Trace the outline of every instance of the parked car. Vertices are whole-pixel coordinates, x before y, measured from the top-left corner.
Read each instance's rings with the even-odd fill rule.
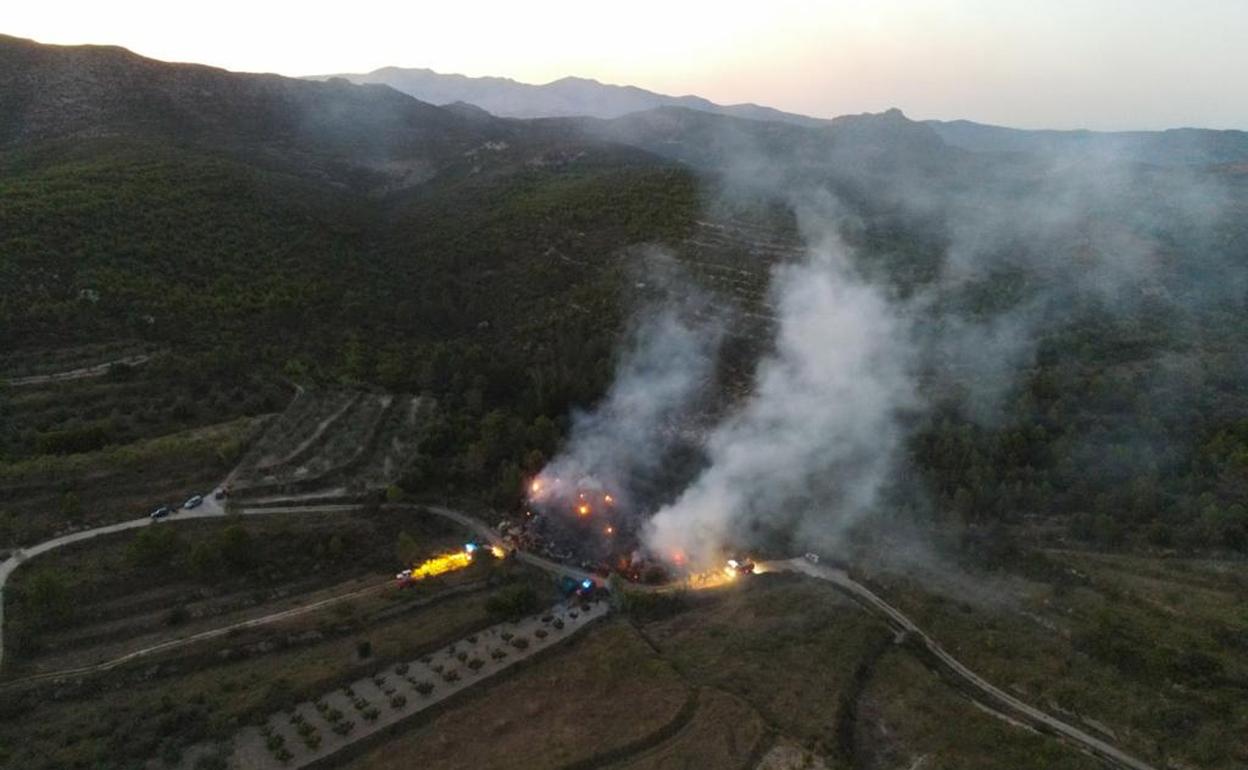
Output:
[[[194,509],[203,503],[203,497],[200,495],[194,495],[184,502],[182,507],[187,510]]]
[[[221,500],[225,498],[228,494],[228,488],[222,487],[224,488],[217,489],[214,494],[214,499]]]
[[[157,520],[167,517],[171,512],[170,506],[161,506],[150,513],[150,519]]]
[[[819,556],[813,552],[809,552],[804,555],[804,558],[812,564],[818,564],[819,560]]]

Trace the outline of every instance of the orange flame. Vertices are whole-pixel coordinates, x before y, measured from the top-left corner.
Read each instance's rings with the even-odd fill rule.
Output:
[[[435,557],[424,562],[412,570],[411,579],[415,581],[424,579],[467,567],[472,563],[472,555],[464,550]]]

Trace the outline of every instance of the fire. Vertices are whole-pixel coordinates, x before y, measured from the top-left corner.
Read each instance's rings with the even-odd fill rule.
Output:
[[[606,534],[610,535],[614,534],[614,527],[608,525],[605,529]]]
[[[530,485],[530,489],[531,493],[535,495],[540,493],[542,489],[542,484],[540,479],[534,479]]]
[[[608,505],[612,505],[614,502],[614,498],[608,494],[604,496],[604,502]]]
[[[582,504],[577,507],[577,513],[581,516],[586,516],[590,514],[591,510],[590,506],[587,504]]]
[[[470,565],[473,560],[472,550],[465,548],[464,550],[438,556],[432,558],[412,569],[408,577],[414,582],[464,568]]]
[[[490,547],[490,551],[493,557],[500,560],[504,559],[506,557],[506,553],[505,549],[501,546],[497,545],[493,545]]]
[[[715,588],[734,582],[738,579],[737,573],[730,568],[726,567],[722,569],[711,569],[701,572],[689,574],[686,579],[689,588],[695,590],[701,590]]]

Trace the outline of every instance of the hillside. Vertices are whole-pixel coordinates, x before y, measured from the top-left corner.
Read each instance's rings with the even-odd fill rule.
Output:
[[[231,389],[281,377],[430,394],[440,407],[406,484],[514,504],[520,478],[553,452],[571,411],[592,405],[607,386],[628,318],[663,297],[646,245],[660,244],[725,315],[736,315],[710,411],[749,390],[756,357],[770,347],[781,313],[768,289],[771,271],[802,256],[793,206],[830,190],[841,206],[856,267],[916,317],[916,369],[926,405],[906,450],[914,487],[895,488],[896,505],[955,528],[959,547],[979,548],[979,529],[1044,521],[1056,540],[1241,548],[1246,538],[1238,454],[1248,407],[1238,387],[1243,339],[1224,331],[1245,300],[1229,269],[1242,255],[1245,192],[1242,176],[1104,164],[1069,170],[1028,159],[949,146],[932,127],[897,112],[844,117],[815,126],[744,119],[670,105],[614,118],[502,119],[462,103],[438,108],[382,86],[308,82],[155,62],[113,48],[41,46],[9,38],[3,44],[5,121],[0,166],[0,321],[7,330],[0,352],[15,362],[71,347],[134,340],[167,354],[150,389],[182,370],[204,370]],[[202,425],[207,415],[174,407],[145,430],[101,409],[90,419],[44,411],[0,450],[19,460],[37,454],[41,434],[82,429],[98,444]],[[1169,371],[1182,362],[1201,368],[1203,379],[1180,389]],[[1152,415],[1143,446],[1123,407]],[[95,419],[112,419],[116,430],[96,430]],[[255,404],[220,416],[255,415]],[[1131,524],[1108,513],[1131,508]]]
[[[1116,161],[1178,166],[1189,165],[1216,165],[1241,163],[1248,159],[1248,131],[1184,128],[1156,131],[1097,132],[1084,130],[1024,130],[964,121],[925,121],[948,144],[974,152],[1019,153],[1112,159]]]

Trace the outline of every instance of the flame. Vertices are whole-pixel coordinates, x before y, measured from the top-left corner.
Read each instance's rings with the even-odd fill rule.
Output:
[[[614,502],[614,498],[608,494],[604,496],[604,502],[608,505],[612,505]]]
[[[577,507],[577,513],[581,516],[586,516],[590,514],[591,510],[589,504],[582,504]]]
[[[416,581],[432,577],[467,567],[473,562],[472,554],[466,550],[434,557],[424,562],[413,569],[410,576],[411,580]]]
[[[686,579],[688,587],[694,590],[700,590],[716,588],[736,581],[739,577],[731,568],[727,567],[721,569],[711,569],[701,572],[689,574]]]
[[[607,526],[605,529],[606,534],[610,535],[614,534],[614,528],[611,526]]]
[[[506,552],[504,548],[498,545],[493,545],[490,547],[490,551],[493,557],[500,560],[506,558]]]
[[[540,479],[534,479],[530,485],[530,489],[531,493],[536,494],[540,493],[542,488],[542,484]]]

